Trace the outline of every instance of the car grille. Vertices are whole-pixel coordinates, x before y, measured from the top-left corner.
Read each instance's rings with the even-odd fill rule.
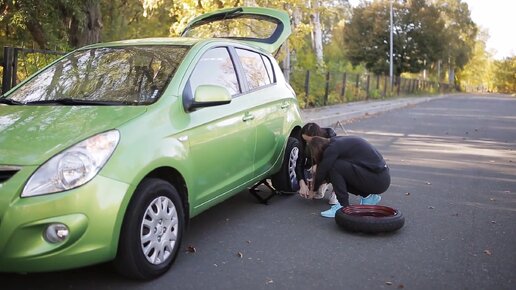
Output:
[[[8,180],[16,173],[20,170],[20,168],[12,166],[0,166],[0,183],[2,183]]]

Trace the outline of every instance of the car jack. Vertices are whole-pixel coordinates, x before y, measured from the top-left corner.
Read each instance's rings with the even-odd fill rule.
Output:
[[[249,189],[249,192],[261,203],[267,205],[269,200],[273,197],[277,195],[283,194],[279,191],[278,191],[269,183],[267,179],[264,179]],[[259,194],[260,190],[256,188],[263,184],[264,185],[271,190],[271,192],[264,196],[263,196]]]

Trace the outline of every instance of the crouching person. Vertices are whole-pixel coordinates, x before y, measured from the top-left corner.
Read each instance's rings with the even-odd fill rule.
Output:
[[[365,205],[375,205],[379,203],[381,199],[380,194],[386,191],[390,185],[390,174],[389,169],[382,155],[368,142],[362,138],[354,136],[338,136],[333,138],[312,137],[307,146],[311,153],[312,163],[317,166],[312,190],[317,191],[322,184],[326,182],[331,182],[339,203],[334,205],[328,210],[321,212],[321,216],[330,218],[335,217],[336,210],[349,205],[349,196],[347,192],[360,196],[360,204]]]

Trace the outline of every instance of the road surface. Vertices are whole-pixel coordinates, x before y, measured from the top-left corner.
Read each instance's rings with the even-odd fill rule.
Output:
[[[338,133],[362,136],[378,147],[391,167],[392,185],[384,195],[381,204],[399,208],[406,217],[406,225],[397,233],[372,236],[342,232],[333,220],[320,217],[319,212],[329,207],[325,200],[305,200],[297,196],[281,196],[273,198],[268,205],[261,205],[246,191],[192,219],[176,263],[164,276],[149,282],[128,281],[114,274],[108,264],[63,272],[31,274],[0,274],[0,288],[5,289],[515,289],[516,278],[516,98],[498,95],[490,96],[455,95],[376,115],[346,125]],[[189,246],[195,248],[195,253],[185,251]],[[352,197],[351,202],[356,203],[359,199]]]

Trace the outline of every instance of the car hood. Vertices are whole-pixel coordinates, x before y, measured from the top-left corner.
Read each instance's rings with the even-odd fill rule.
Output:
[[[44,162],[57,153],[97,133],[115,128],[146,111],[146,106],[122,106],[118,107],[108,106],[0,106],[0,165],[38,165]]]

